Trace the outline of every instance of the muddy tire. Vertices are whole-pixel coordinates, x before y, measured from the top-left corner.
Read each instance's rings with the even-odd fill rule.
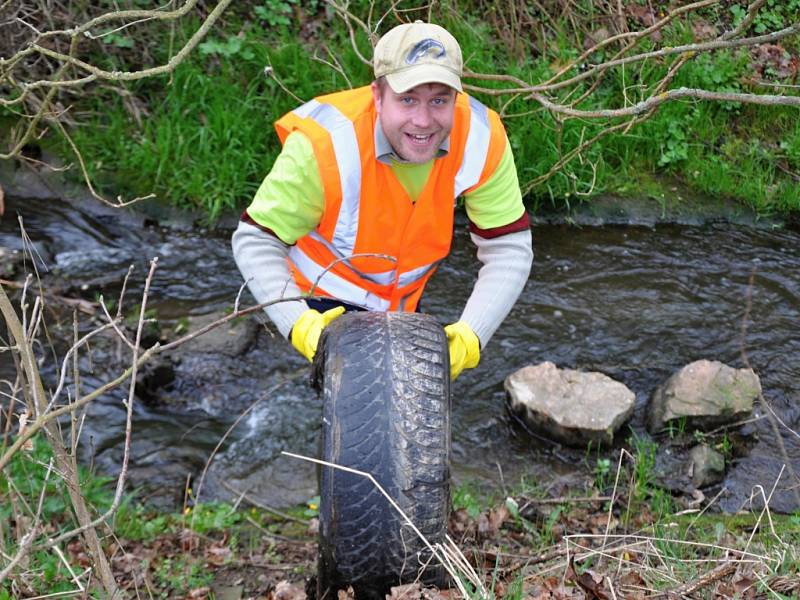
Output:
[[[449,362],[446,337],[441,326],[429,316],[411,313],[347,313],[326,328],[316,366],[316,385],[322,392],[324,404],[322,455],[324,460],[371,474],[432,545],[445,539],[449,506],[450,404]],[[317,600],[337,598],[337,590],[352,586],[358,598],[384,598],[390,587],[417,580],[442,587],[446,575],[426,546],[398,512],[368,478],[328,467],[320,468],[320,520]]]

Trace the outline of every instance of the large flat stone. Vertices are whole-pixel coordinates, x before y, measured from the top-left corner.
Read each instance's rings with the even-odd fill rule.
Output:
[[[571,446],[585,446],[588,442],[610,444],[613,440],[614,434],[631,415],[634,407],[635,394],[623,384],[601,373],[557,368],[552,362],[545,362],[538,365],[525,367],[508,376],[505,381],[505,388],[509,396],[511,410],[526,422],[533,430]]]

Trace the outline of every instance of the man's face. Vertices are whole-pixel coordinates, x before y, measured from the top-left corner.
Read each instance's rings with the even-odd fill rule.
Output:
[[[372,87],[373,95],[381,126],[395,153],[404,160],[414,163],[425,163],[434,158],[441,144],[451,131],[454,117],[456,92],[453,88],[439,83],[422,84],[402,93],[395,93],[388,84],[384,85],[382,91],[377,83],[373,82]]]

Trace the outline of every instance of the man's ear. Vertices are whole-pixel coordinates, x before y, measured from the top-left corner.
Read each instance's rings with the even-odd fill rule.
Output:
[[[380,115],[382,106],[381,89],[376,80],[371,83],[371,87],[373,98],[377,113]]]

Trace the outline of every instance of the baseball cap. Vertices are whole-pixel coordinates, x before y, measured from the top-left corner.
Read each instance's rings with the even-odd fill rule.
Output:
[[[442,83],[462,92],[461,79],[463,63],[460,45],[449,32],[439,25],[415,21],[416,22],[398,25],[381,37],[374,50],[373,63],[375,78],[384,77],[394,92],[401,93],[421,84],[428,83]]]

